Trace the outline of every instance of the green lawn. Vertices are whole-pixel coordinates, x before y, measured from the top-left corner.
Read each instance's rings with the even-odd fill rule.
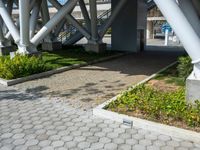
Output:
[[[64,50],[58,50],[51,52],[42,52],[42,57],[45,62],[47,66],[53,69],[60,68],[60,67],[69,66],[75,64],[80,64],[88,62],[95,60],[97,60],[104,57],[110,56],[118,53],[115,52],[109,51],[108,51],[104,53],[100,54],[95,53],[91,52],[87,52],[82,49],[84,48],[78,47],[77,48],[73,48]]]
[[[185,78],[179,77],[177,69],[178,64],[175,64],[175,65],[164,71],[159,74],[155,77],[155,79],[163,81],[161,80],[163,80],[167,83],[171,84],[175,84],[175,85],[184,87],[185,85]]]

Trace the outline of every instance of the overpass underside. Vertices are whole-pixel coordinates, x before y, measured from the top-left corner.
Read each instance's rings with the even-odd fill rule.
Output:
[[[89,0],[89,6],[86,5],[84,0],[68,0],[63,6],[56,0],[0,0],[0,44],[1,50],[12,47],[13,43],[17,45],[17,53],[28,54],[37,53],[37,49],[38,45],[42,44],[43,48],[51,50],[59,48],[63,45],[70,45],[74,44],[79,40],[84,37],[87,39],[88,43],[85,47],[86,49],[91,51],[100,52],[105,49],[105,45],[102,41],[102,39],[109,28],[112,27],[112,50],[119,50],[135,52],[142,50],[141,45],[145,45],[146,27],[148,4],[153,2],[150,0],[112,0],[112,8],[102,14],[97,14],[97,0]],[[200,4],[199,0],[153,0],[157,5],[177,35],[191,58],[192,58],[194,66],[194,70],[191,78],[195,80],[200,80],[200,23],[199,19],[200,15]],[[81,23],[72,16],[73,9],[79,4],[84,19]],[[50,17],[48,2],[59,11],[52,17]],[[14,19],[12,16],[13,10],[14,12],[13,6],[18,6],[19,17]],[[89,7],[89,12],[87,8],[87,7]]]

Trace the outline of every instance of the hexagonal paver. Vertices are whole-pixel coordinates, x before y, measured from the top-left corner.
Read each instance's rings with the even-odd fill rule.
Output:
[[[103,149],[104,145],[103,143],[92,143],[91,148],[91,149],[95,150],[100,149],[98,150]]]
[[[64,145],[64,142],[62,141],[53,141],[51,145],[56,148],[56,147],[60,147]]]
[[[167,141],[171,140],[171,137],[166,135],[160,135],[159,134],[158,139],[163,141]]]
[[[85,149],[90,147],[91,143],[87,142],[81,142],[78,144],[78,148],[83,149]]]
[[[69,149],[71,150],[75,149],[77,150],[82,149],[86,150],[105,149],[112,149],[127,150],[131,149],[136,150],[144,150],[181,149],[196,150],[200,149],[200,144],[172,137],[165,135],[161,135],[158,133],[127,126],[108,120],[92,116],[92,111],[90,110],[84,111],[80,109],[73,108],[67,103],[56,102],[43,99],[37,99],[35,100],[18,101],[11,100],[13,101],[1,100],[0,103],[0,109],[2,113],[0,113],[0,150],[4,149],[15,150],[35,150],[39,149],[50,150],[65,150]]]
[[[193,143],[188,141],[182,141],[184,142],[180,142],[180,145],[187,148],[192,148],[193,147]]]
[[[45,147],[50,145],[52,141],[48,140],[43,140],[45,141],[40,141],[38,145],[42,147]]]
[[[139,144],[135,145],[134,144],[133,149],[136,150],[146,150],[146,147],[142,145],[137,145]]]
[[[25,142],[26,146],[31,146],[36,145],[40,142],[38,140],[34,139],[29,139],[31,140],[27,140],[26,144]]]
[[[117,144],[113,143],[109,143],[105,144],[104,148],[108,150],[113,150],[117,149]]]
[[[17,146],[19,145],[23,145],[26,141],[25,139],[18,139],[14,140],[13,144]]]
[[[103,137],[99,139],[99,142],[102,143],[110,143],[111,141],[111,139],[106,137]]]
[[[152,141],[151,140],[143,139],[144,140],[140,140],[139,143],[140,144],[145,146],[149,146],[152,145]]]

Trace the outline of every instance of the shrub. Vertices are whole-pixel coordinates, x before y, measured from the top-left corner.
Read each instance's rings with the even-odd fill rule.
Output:
[[[193,69],[193,64],[192,66],[191,60],[189,56],[183,56],[185,57],[180,57],[178,60],[178,64],[177,69],[179,77],[183,78],[184,80],[189,76]]]
[[[137,115],[142,116],[147,119],[157,121],[168,124],[176,122],[182,122],[188,125],[189,126],[196,127],[200,127],[200,102],[196,101],[196,106],[192,106],[192,105],[186,103],[185,98],[185,90],[186,89],[182,88],[174,92],[162,92],[145,85],[140,85],[134,89],[125,93],[115,101],[109,104],[106,108],[111,110],[116,111],[121,113],[130,114],[130,112],[134,113],[137,117]]]
[[[42,58],[33,56],[32,57],[28,56],[17,55],[12,59],[11,59],[8,57],[0,57],[0,78],[7,79],[7,80],[12,79],[14,79],[31,75],[43,72],[49,70],[46,66],[44,60],[43,62]]]
[[[106,33],[107,34],[112,34],[112,30],[113,29],[109,28]]]

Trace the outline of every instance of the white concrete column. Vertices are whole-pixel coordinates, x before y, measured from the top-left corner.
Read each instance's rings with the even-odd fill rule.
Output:
[[[163,45],[168,46],[169,40],[169,30],[167,30],[169,29],[165,30],[165,44]]]
[[[124,6],[126,4],[127,0],[122,0],[121,2],[120,0],[118,4],[112,12],[110,17],[106,22],[100,32],[100,37],[102,40],[103,37],[106,33],[109,28],[117,17],[117,16],[120,12]]]
[[[30,45],[29,32],[30,34],[29,30],[29,26],[30,12],[30,1],[28,0],[19,0],[19,13],[20,29],[20,43],[18,47],[19,48],[18,52],[21,53],[26,54],[24,53],[29,53],[28,50],[29,52],[28,48]]]
[[[153,31],[154,33],[153,21],[147,21],[147,39],[153,39],[153,33],[154,35]]]
[[[163,14],[166,18],[169,23],[170,24],[182,43],[189,55],[192,59],[195,67],[194,68],[194,78],[199,79],[200,79],[200,50],[199,52],[200,46],[200,39],[199,37],[188,20],[183,13],[178,5],[175,0],[154,0],[157,5]]]

